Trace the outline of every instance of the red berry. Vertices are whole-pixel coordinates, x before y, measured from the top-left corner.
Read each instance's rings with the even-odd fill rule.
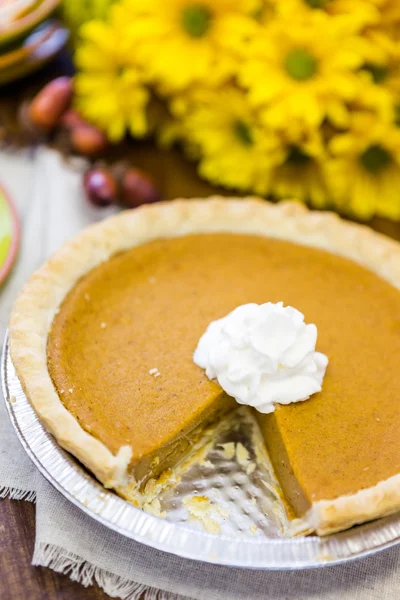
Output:
[[[87,155],[94,155],[105,149],[107,145],[107,141],[105,135],[98,128],[86,123],[82,123],[72,128],[70,136],[71,142],[73,149],[82,154]]]
[[[70,108],[64,112],[60,119],[59,124],[63,127],[69,130],[74,129],[72,128],[76,127],[86,123],[85,122],[78,112],[74,109]]]
[[[84,187],[87,198],[94,205],[100,207],[106,207],[116,202],[118,194],[117,184],[114,178],[107,169],[99,168],[94,168],[86,173],[84,177]]]
[[[121,182],[121,200],[123,205],[132,208],[148,203],[153,203],[159,201],[161,198],[161,194],[147,174],[135,168],[129,168],[122,177]]]
[[[67,110],[71,102],[73,93],[73,83],[71,78],[63,76],[55,79],[46,85],[33,99],[30,104],[29,111],[29,116],[31,120],[35,125],[44,129],[49,130],[55,127],[62,114]]]

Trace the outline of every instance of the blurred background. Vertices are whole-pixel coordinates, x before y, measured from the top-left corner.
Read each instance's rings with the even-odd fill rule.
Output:
[[[391,0],[84,0],[0,0],[0,143],[3,155],[51,147],[69,166],[78,156],[81,162],[82,197],[99,211],[100,216],[114,206],[132,207],[178,196],[205,196],[215,192],[225,195],[258,195],[275,201],[292,197],[318,210],[330,209],[398,237],[400,212],[400,1]],[[9,260],[18,235],[10,195],[3,192],[0,201],[0,265]],[[0,184],[6,167],[0,161]]]

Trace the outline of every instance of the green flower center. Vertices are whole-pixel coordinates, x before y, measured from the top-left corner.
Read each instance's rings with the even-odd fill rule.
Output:
[[[324,7],[327,1],[328,0],[305,0],[306,4],[307,4],[312,8],[320,9]]]
[[[284,64],[286,70],[290,77],[298,81],[304,81],[313,77],[317,70],[318,64],[317,59],[306,49],[299,48],[291,51],[287,55]]]
[[[235,121],[233,126],[235,135],[241,143],[245,146],[253,146],[254,141],[251,129],[244,121],[238,120]]]
[[[380,171],[387,166],[391,162],[392,158],[390,153],[386,149],[379,145],[372,145],[363,152],[360,157],[360,161],[364,168],[371,172],[375,173]]]
[[[207,32],[211,24],[212,15],[208,7],[201,4],[193,4],[187,6],[182,10],[181,17],[181,23],[186,33],[193,38],[199,38],[204,36]]]
[[[121,78],[124,76],[127,69],[126,66],[120,65],[119,65],[116,70],[117,75],[120,79]]]
[[[303,165],[307,163],[310,159],[310,156],[306,153],[298,146],[292,146],[290,149],[286,160],[292,164],[299,165]]]
[[[389,71],[386,66],[370,63],[364,65],[363,69],[371,74],[373,79],[374,83],[378,84],[383,82],[387,78]]]
[[[265,7],[262,5],[260,5],[251,12],[250,15],[252,17],[256,20],[261,20],[262,16],[263,18]]]

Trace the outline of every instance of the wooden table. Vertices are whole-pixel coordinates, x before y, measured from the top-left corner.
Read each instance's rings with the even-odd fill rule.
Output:
[[[0,505],[0,600],[104,600],[110,597],[95,585],[85,589],[80,583],[72,582],[68,576],[59,575],[47,568],[31,566],[35,531],[35,507],[31,502],[3,500]]]
[[[32,503],[3,500],[0,504],[0,600],[96,600],[109,598],[96,586],[86,588],[70,580],[68,576],[61,576],[46,568],[34,567],[30,565],[33,549],[35,525],[35,509]],[[207,196],[213,193],[228,193],[212,187],[197,177],[195,166],[187,163],[178,151],[166,152],[156,151],[150,143],[137,145],[132,143],[125,143],[108,152],[106,158],[111,161],[126,157],[135,165],[145,169],[152,175],[162,191],[165,198]],[[14,85],[4,89],[0,99],[0,142],[2,125],[16,140],[23,141],[16,118],[16,107],[20,101],[39,87],[51,75],[63,73],[69,68],[69,62],[62,61],[36,78],[31,78],[23,84]],[[375,229],[400,240],[400,224],[396,224],[380,219],[375,219],[369,224]]]

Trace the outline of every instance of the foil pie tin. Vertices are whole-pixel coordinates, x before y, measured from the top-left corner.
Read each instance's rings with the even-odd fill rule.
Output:
[[[105,488],[72,456],[61,448],[41,424],[23,391],[11,360],[6,336],[1,363],[3,391],[9,416],[24,449],[45,478],[71,502],[96,521],[120,534],[156,549],[194,560],[230,566],[265,570],[274,569],[289,570],[328,566],[363,557],[400,543],[400,513],[323,538],[316,536],[282,537],[282,521],[273,484],[273,476],[258,455],[260,450],[249,418],[239,416],[227,427],[221,426],[194,462],[180,473],[175,482],[146,506],[146,511],[136,507]]]

